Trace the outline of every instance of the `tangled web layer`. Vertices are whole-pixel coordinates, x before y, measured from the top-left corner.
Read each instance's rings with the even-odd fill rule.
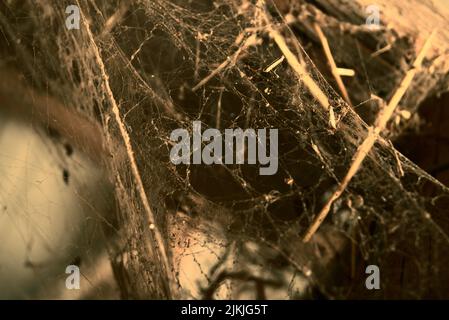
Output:
[[[2,51],[13,58],[8,63],[20,70],[36,89],[47,90],[69,107],[81,110],[93,120],[102,122],[107,140],[120,213],[115,222],[120,230],[121,242],[112,248],[116,273],[124,294],[129,297],[237,297],[258,298],[437,297],[448,296],[440,284],[448,280],[445,270],[448,224],[449,190],[395,151],[387,141],[379,140],[341,198],[335,202],[328,218],[309,244],[301,243],[304,232],[347,171],[356,148],[367,134],[368,127],[326,82],[288,28],[273,4],[246,0],[190,1],[186,0],[120,1],[79,1],[83,22],[80,30],[67,30],[64,24],[66,3],[48,0],[35,4],[10,1],[1,22],[11,28],[9,36],[21,38],[21,42]],[[274,128],[279,130],[279,170],[275,176],[260,176],[258,165],[174,165],[169,161],[170,133],[178,127],[192,131],[192,120],[200,120],[204,128]],[[325,112],[285,60],[267,73],[267,68],[283,56],[268,32],[268,25],[279,31],[289,46],[328,98],[335,113],[336,129],[329,124],[329,113]],[[129,134],[147,197],[157,221],[150,226],[123,143],[118,124],[111,111],[111,97],[106,89],[106,81],[120,110],[121,119]],[[380,266],[383,289],[374,293],[365,289],[365,267],[370,264]],[[163,235],[164,249],[154,244],[154,227]],[[170,261],[170,271],[163,268],[161,250],[167,250]],[[176,292],[169,292],[167,272],[174,274]],[[100,53],[107,77],[103,77],[95,51]]]

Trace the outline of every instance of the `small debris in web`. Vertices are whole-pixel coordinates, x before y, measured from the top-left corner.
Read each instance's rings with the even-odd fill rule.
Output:
[[[68,143],[67,143],[63,146],[65,147],[66,155],[70,157],[73,153],[73,147]]]
[[[276,60],[266,68],[265,67],[264,72],[268,73],[274,69],[284,61],[285,57],[283,54],[279,59]]]
[[[63,169],[63,180],[66,185],[70,184],[69,183],[69,179],[70,175],[68,170],[67,169]]]

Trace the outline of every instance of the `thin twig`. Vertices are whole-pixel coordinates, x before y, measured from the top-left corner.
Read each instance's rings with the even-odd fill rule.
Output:
[[[389,44],[384,47],[376,51],[371,54],[371,58],[374,58],[390,50],[391,50],[392,47],[391,44]]]
[[[337,71],[340,76],[353,77],[355,76],[355,71],[353,69],[343,68],[337,68]]]
[[[310,92],[326,111],[329,111],[330,104],[327,97],[324,93],[320,88],[310,76],[306,70],[293,53],[289,48],[286,43],[282,35],[276,30],[269,26],[268,29],[269,34],[275,42],[285,57],[287,61],[302,82],[306,85]]]
[[[292,69],[294,70],[298,77],[298,79],[304,83],[312,95],[329,114],[329,123],[331,127],[336,128],[336,124],[335,117],[332,106],[331,106],[327,97],[321,89],[316,83],[296,57],[293,53],[288,47],[282,35],[277,31],[270,26],[269,25],[268,30],[271,37],[275,42],[287,60]]]
[[[220,92],[217,105],[216,120],[216,128],[219,129],[220,129],[221,118],[222,108],[222,103],[223,89],[221,89]]]
[[[258,39],[256,34],[254,34],[249,37],[246,40],[241,47],[235,51],[233,55],[225,60],[215,69],[207,76],[203,79],[196,85],[192,88],[193,93],[194,92],[211,80],[214,77],[223,71],[228,65],[232,66],[236,63],[239,58],[241,53],[245,50],[251,46],[256,45],[259,40]]]
[[[352,104],[346,89],[339,72],[332,54],[330,48],[328,41],[322,30],[320,26],[315,21],[314,28],[317,34],[322,45],[323,49],[331,69],[331,72],[335,79],[345,101],[352,107]]]
[[[410,85],[430,47],[436,31],[434,30],[424,45],[417,57],[411,69],[406,74],[400,85],[391,99],[388,105],[381,111],[376,120],[375,127],[370,128],[367,136],[354,155],[352,163],[346,175],[335,191],[315,219],[307,231],[302,242],[308,242],[320,226],[328,214],[334,201],[338,199],[345,190],[350,181],[360,168],[362,163],[372,148],[378,137],[380,132],[385,128],[388,121],[391,117],[401,99]]]
[[[285,41],[284,37],[274,28],[272,27],[270,19],[267,13],[261,8],[265,8],[265,0],[259,0],[257,5],[260,9],[260,15],[264,18],[266,25],[266,30],[271,38],[273,39],[285,57],[289,65],[295,72],[299,80],[303,82],[313,96],[320,104],[326,112],[329,112],[329,123],[331,127],[336,128],[336,124],[335,117],[332,105],[330,104],[327,96],[316,83],[314,79],[309,74],[304,66],[298,60],[294,53],[289,48]]]
[[[87,32],[87,34],[91,43],[96,60],[99,67],[104,84],[106,95],[111,105],[113,114],[117,123],[121,135],[125,145],[131,168],[132,173],[136,184],[137,190],[148,218],[148,222],[151,227],[156,243],[154,247],[158,248],[158,252],[160,256],[167,277],[169,281],[168,294],[175,294],[174,287],[175,282],[172,274],[164,241],[157,225],[155,217],[149,204],[134,153],[130,137],[124,122],[122,121],[119,108],[109,84],[109,80],[104,63],[101,57],[99,49],[95,41],[88,22],[86,18],[83,18],[82,20]]]
[[[195,60],[195,64],[194,77],[195,81],[197,81],[199,74],[199,68],[201,49],[201,45],[200,41],[201,37],[201,33],[199,31],[198,34],[196,38],[196,49]]]
[[[285,56],[281,56],[281,57],[277,59],[272,63],[265,69],[264,68],[264,72],[268,73],[272,71],[274,69],[285,60]]]
[[[127,12],[130,4],[126,1],[122,2],[121,2],[119,7],[117,11],[108,18],[104,25],[104,27],[101,33],[100,37],[103,37],[111,32],[116,25],[121,21]]]
[[[397,165],[398,172],[401,178],[402,177],[405,175],[402,165],[399,156],[399,152],[395,149],[394,148],[393,144],[390,139],[388,142],[392,149],[394,154]]]

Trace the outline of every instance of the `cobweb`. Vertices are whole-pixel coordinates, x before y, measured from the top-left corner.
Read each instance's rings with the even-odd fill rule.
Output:
[[[387,140],[379,140],[342,196],[335,202],[327,219],[310,243],[302,244],[303,234],[349,168],[353,154],[368,132],[368,127],[331,87],[321,75],[271,2],[239,0],[197,1],[92,1],[77,2],[82,12],[81,30],[67,30],[64,25],[66,1],[42,1],[38,3],[9,1],[1,22],[11,41],[16,37],[22,40],[2,49],[3,54],[12,56],[10,65],[20,70],[35,89],[48,92],[69,107],[80,110],[92,120],[102,124],[106,138],[108,165],[115,185],[119,213],[114,222],[119,231],[111,247],[111,259],[123,296],[129,298],[329,298],[370,297],[411,298],[448,296],[441,283],[447,281],[446,264],[449,190],[397,152]],[[183,127],[191,132],[193,120],[201,120],[203,128],[273,128],[279,130],[279,170],[275,176],[260,176],[258,165],[174,165],[169,161],[171,131]],[[289,46],[327,97],[335,113],[336,129],[329,124],[329,117],[285,60],[269,69],[283,55],[267,31],[269,26],[279,31]],[[111,96],[106,89],[107,82],[129,136],[148,200],[156,220],[151,226],[136,182],[118,123],[112,112]],[[365,267],[370,264],[379,265],[382,290],[374,292],[365,289]],[[163,248],[155,244],[154,227],[163,235]],[[169,271],[164,268],[161,250],[166,250],[170,263]],[[103,76],[96,52],[100,55],[107,77]],[[174,283],[169,283],[169,273],[174,275]]]

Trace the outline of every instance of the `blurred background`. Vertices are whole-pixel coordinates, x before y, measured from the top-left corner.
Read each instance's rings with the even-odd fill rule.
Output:
[[[22,121],[3,111],[0,115],[0,253],[0,299],[67,298],[109,298],[118,297],[118,293],[113,277],[102,226],[110,213],[114,210],[112,189],[101,168],[68,143],[59,143],[44,130],[32,122]],[[72,263],[81,266],[82,278],[81,290],[65,290],[65,268]]]

